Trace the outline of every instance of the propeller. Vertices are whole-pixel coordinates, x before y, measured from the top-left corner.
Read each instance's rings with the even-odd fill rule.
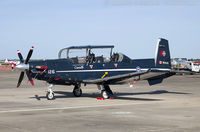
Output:
[[[33,45],[29,52],[26,59],[25,64],[27,64],[30,59],[31,55],[32,56],[34,46],[33,48]]]
[[[24,60],[22,55],[21,54],[20,50],[17,50],[17,53],[20,60],[20,63],[24,63]]]
[[[29,52],[25,61],[25,62],[24,64],[24,60],[22,55],[20,51],[21,50],[17,50],[18,56],[20,60],[20,64],[17,65],[16,68],[17,69],[21,70],[21,75],[20,73],[19,79],[17,85],[18,88],[23,80],[24,76],[24,73],[25,71],[28,78],[28,80],[32,83],[30,84],[34,85],[34,80],[33,82],[32,78],[30,74],[29,65],[28,63],[32,55],[34,47],[32,47]]]
[[[18,82],[17,87],[19,87],[24,77],[24,71],[22,71],[19,78]]]

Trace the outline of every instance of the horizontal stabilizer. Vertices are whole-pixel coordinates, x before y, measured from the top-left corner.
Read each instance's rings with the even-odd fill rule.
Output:
[[[150,86],[157,84],[162,83],[163,79],[167,78],[171,76],[175,75],[175,73],[170,72],[168,73],[163,74],[156,76],[155,76],[151,78],[149,78],[147,79]]]

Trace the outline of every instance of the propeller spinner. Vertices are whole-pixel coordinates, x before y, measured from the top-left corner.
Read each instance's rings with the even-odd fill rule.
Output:
[[[21,72],[17,85],[17,87],[19,87],[24,77],[24,73],[25,71],[28,78],[28,80],[32,83],[30,84],[34,85],[34,83],[30,74],[29,65],[28,63],[32,55],[34,47],[32,47],[29,52],[25,61],[25,64],[24,61],[23,57],[20,51],[19,50],[17,51],[19,59],[20,59],[20,64],[19,64],[14,68],[21,70]]]

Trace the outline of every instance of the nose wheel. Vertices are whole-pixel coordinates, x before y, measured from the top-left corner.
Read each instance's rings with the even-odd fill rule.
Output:
[[[51,100],[55,99],[54,93],[52,89],[53,88],[53,84],[51,84],[48,88],[48,90],[46,94],[46,98],[49,100]]]
[[[52,92],[47,92],[46,97],[48,100],[52,100],[55,99],[54,93]]]

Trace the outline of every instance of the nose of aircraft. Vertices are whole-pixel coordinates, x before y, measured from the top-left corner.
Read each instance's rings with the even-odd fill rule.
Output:
[[[29,68],[30,67],[28,62],[29,62],[30,59],[32,55],[33,51],[33,48],[35,47],[32,47],[29,52],[25,61],[24,60],[22,55],[21,54],[20,50],[17,51],[18,56],[20,60],[20,64],[16,65],[16,67],[15,68],[21,71],[21,72],[17,85],[17,87],[19,87],[24,77],[24,73],[26,73],[27,76],[29,81],[30,81],[33,86],[34,84],[34,83],[32,79],[32,75],[31,77]]]
[[[15,68],[22,71],[27,70],[29,70],[29,64],[19,63],[21,64],[16,65],[16,67]]]

